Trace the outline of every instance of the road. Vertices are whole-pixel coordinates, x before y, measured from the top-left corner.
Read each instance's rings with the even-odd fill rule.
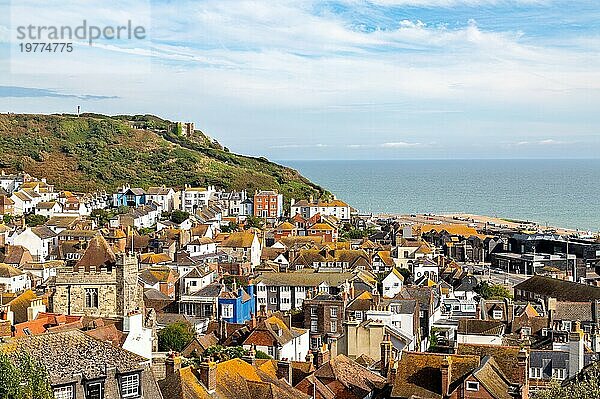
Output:
[[[520,274],[508,273],[499,270],[493,269],[490,270],[489,265],[467,265],[474,271],[474,275],[481,281],[487,281],[496,284],[501,284],[513,287],[523,281],[528,279],[530,276]]]

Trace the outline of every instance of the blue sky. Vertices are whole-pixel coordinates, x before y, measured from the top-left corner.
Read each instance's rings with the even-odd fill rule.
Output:
[[[114,114],[150,113],[176,120],[190,120],[234,151],[280,159],[518,158],[598,157],[600,153],[600,23],[600,5],[593,1],[516,0],[228,1],[155,1],[139,0],[120,2],[0,0],[0,112],[73,112],[78,104],[84,111]],[[93,47],[75,40],[73,54],[19,55],[15,35],[17,25],[79,25],[83,19],[95,25],[120,25],[129,21],[147,27],[147,40],[98,41]]]

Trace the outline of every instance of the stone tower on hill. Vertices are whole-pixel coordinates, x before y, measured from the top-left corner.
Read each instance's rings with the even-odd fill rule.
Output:
[[[52,312],[58,313],[96,317],[123,318],[133,311],[143,311],[143,288],[138,281],[138,263],[137,258],[123,253],[115,254],[104,238],[99,233],[90,242],[82,258],[74,266],[64,266],[57,271],[56,281],[51,301]]]

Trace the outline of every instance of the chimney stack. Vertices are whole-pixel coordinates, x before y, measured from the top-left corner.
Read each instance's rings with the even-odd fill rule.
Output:
[[[165,369],[166,379],[168,379],[172,377],[181,367],[181,357],[179,356],[175,353],[172,353],[166,358],[165,363]]]
[[[580,323],[576,321],[574,331],[569,334],[569,377],[573,377],[579,373],[583,369],[584,365],[584,351],[583,332],[580,328]]]
[[[451,366],[452,360],[450,356],[444,356],[441,366],[442,393],[442,396],[445,397],[449,395],[449,389],[451,378]]]
[[[317,354],[317,362],[316,367],[319,368],[324,364],[330,361],[330,354],[326,344],[325,344],[323,345],[322,345]]]
[[[380,344],[381,375],[385,377],[387,376],[389,364],[391,359],[391,349],[392,345],[390,339],[389,334],[385,334],[383,340]]]
[[[209,393],[213,393],[216,391],[217,377],[217,367],[216,363],[212,361],[207,361],[209,362],[204,362],[200,364],[198,368],[199,378],[203,385],[205,386]]]
[[[287,360],[282,360],[277,362],[277,369],[276,374],[278,379],[283,379],[290,385],[292,385],[292,370],[291,363]]]
[[[522,385],[521,392],[521,397],[524,399],[528,399],[528,395],[529,365],[528,353],[526,349],[522,348],[519,352],[517,356],[517,362],[519,373],[519,378],[518,382]]]

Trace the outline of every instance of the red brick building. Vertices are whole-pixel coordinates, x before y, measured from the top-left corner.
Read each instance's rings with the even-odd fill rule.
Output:
[[[263,191],[257,192],[254,196],[254,216],[266,219],[270,221],[274,221],[283,216],[283,195],[277,193],[277,191],[270,190],[268,191]]]

